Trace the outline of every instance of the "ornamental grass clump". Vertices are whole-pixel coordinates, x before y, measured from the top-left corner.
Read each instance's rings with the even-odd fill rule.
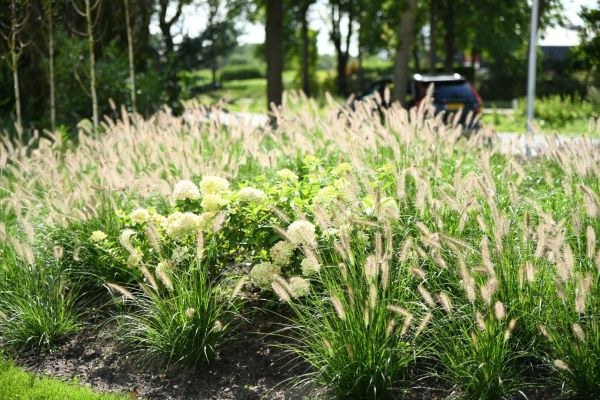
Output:
[[[284,345],[295,358],[311,367],[310,371],[303,375],[297,384],[312,382],[325,386],[338,398],[379,398],[402,392],[406,387],[405,379],[409,377],[410,369],[421,350],[417,344],[417,338],[428,326],[432,317],[427,308],[406,288],[411,286],[411,280],[404,267],[394,259],[392,248],[376,247],[375,254],[369,254],[366,248],[347,248],[351,252],[322,249],[317,255],[322,265],[317,276],[310,278],[311,286],[305,278],[291,278],[289,283],[276,277],[273,282],[273,290],[292,307],[293,313],[289,320],[290,344]],[[300,287],[304,296],[295,296]],[[350,242],[351,238],[339,239]]]
[[[77,292],[62,269],[60,263],[63,248],[55,248],[53,260],[46,263],[35,260],[33,264],[20,259],[10,248],[0,245],[3,262],[0,271],[0,344],[4,347],[14,351],[29,350],[50,350],[66,337],[79,331],[81,327],[80,314],[76,309]]]
[[[106,285],[118,301],[124,301],[126,306],[121,314],[115,317],[119,339],[126,349],[135,352],[143,362],[154,360],[170,365],[175,364],[195,365],[211,362],[222,348],[235,338],[234,333],[241,306],[241,300],[231,288],[227,289],[225,282],[217,283],[208,279],[206,267],[198,260],[186,269],[170,270],[164,264],[157,266],[154,273],[148,270],[144,271],[146,283],[140,284],[138,288],[126,288],[116,284]]]

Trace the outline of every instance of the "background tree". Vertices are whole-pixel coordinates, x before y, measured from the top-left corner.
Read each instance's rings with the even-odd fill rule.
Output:
[[[331,39],[336,52],[336,71],[337,93],[345,97],[349,94],[347,79],[347,69],[350,56],[349,54],[350,46],[353,34],[353,28],[356,16],[356,0],[330,0],[329,4],[330,10],[331,28]],[[346,24],[346,35],[344,36],[342,32],[342,24],[345,20]]]
[[[410,52],[414,44],[415,32],[415,24],[417,12],[417,0],[405,0],[405,6],[400,21],[398,32],[398,45],[396,53],[394,72],[394,87],[392,95],[392,100],[399,101],[404,104],[407,92],[407,86],[409,81],[408,76],[408,69]]]
[[[283,56],[284,52],[283,41],[283,22],[284,16],[282,0],[266,0],[266,21],[265,25],[266,49],[267,75],[267,99],[269,108],[272,105],[278,106],[282,104],[283,80],[282,76],[283,70]]]
[[[123,0],[125,12],[125,19],[127,31],[128,54],[129,64],[130,85],[131,103],[132,111],[136,112],[136,95],[135,72],[134,52],[133,45],[133,37],[131,21],[130,14],[130,9],[129,0]]]
[[[92,107],[93,115],[92,120],[94,133],[97,135],[99,123],[98,100],[96,89],[96,63],[94,49],[94,18],[93,14],[100,6],[102,0],[96,0],[94,4],[89,0],[83,0],[83,7],[77,5],[77,0],[72,0],[73,7],[74,7],[78,14],[85,18],[86,24],[86,31],[85,35],[87,39],[88,46],[89,64],[90,94],[92,102]]]
[[[18,133],[21,134],[23,130],[23,124],[21,106],[20,86],[19,77],[19,61],[27,44],[23,42],[22,35],[29,17],[29,9],[27,1],[23,0],[10,0],[10,21],[7,27],[5,24],[1,32],[7,46],[10,58],[9,63],[9,67],[12,73],[15,103],[16,125]]]

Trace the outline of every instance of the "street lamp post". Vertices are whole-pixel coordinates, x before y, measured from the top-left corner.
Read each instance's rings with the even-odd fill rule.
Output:
[[[537,27],[539,8],[539,0],[533,0],[532,7],[531,20],[530,29],[531,27],[529,48],[528,69],[527,94],[527,133],[528,137],[532,135],[533,130],[534,106],[536,72],[536,57],[537,35],[538,25]],[[526,140],[526,154],[530,154],[529,144]]]

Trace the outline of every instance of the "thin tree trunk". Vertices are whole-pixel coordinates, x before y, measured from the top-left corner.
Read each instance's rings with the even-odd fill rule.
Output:
[[[310,97],[310,82],[309,59],[309,48],[308,27],[307,14],[308,10],[308,6],[304,6],[301,12],[301,27],[302,49],[301,53],[302,63],[301,67],[302,69],[302,86],[304,94],[308,97]]]
[[[268,108],[272,105],[280,106],[282,102],[283,83],[282,79],[283,65],[283,5],[281,0],[267,0],[266,7],[266,22],[265,26],[266,38],[267,78],[267,90]]]
[[[21,105],[20,91],[19,86],[18,63],[18,59],[17,55],[13,50],[12,59],[12,71],[14,86],[15,103],[16,113],[16,126],[18,134],[22,134],[23,130],[22,120]]]
[[[98,111],[98,103],[96,89],[95,57],[94,52],[94,42],[93,29],[92,14],[90,0],[85,0],[85,4],[86,10],[85,14],[87,27],[88,47],[90,62],[89,60],[90,76],[90,90],[92,102],[93,120],[93,127],[94,135],[98,133],[99,120]]]
[[[215,87],[216,87],[217,81],[217,77],[216,79],[217,73],[217,69],[216,60],[214,60],[212,64],[211,70],[212,78],[212,86]]]
[[[131,99],[132,111],[135,112],[137,111],[136,106],[136,92],[135,69],[134,57],[133,42],[133,37],[130,17],[129,0],[124,0],[125,14],[127,33],[128,46],[129,64],[130,85],[131,95]]]
[[[444,18],[445,34],[444,39],[445,47],[445,51],[444,70],[449,73],[453,71],[454,57],[455,48],[454,46],[455,42],[454,23],[454,16],[453,1],[447,1],[445,7]]]
[[[9,44],[11,55],[11,68],[12,72],[15,101],[16,125],[17,132],[20,136],[23,131],[22,119],[21,104],[19,84],[18,63],[20,55],[20,50],[17,49],[17,37],[19,29],[18,24],[15,0],[11,0],[11,30]]]
[[[417,7],[417,0],[407,0],[407,7],[402,14],[399,29],[399,42],[396,54],[394,73],[394,87],[392,95],[392,100],[404,103],[407,92],[408,76],[408,67],[410,52],[413,45],[415,33],[414,30]]]
[[[435,0],[431,0],[430,13],[430,35],[429,40],[430,44],[429,53],[429,73],[434,73],[436,64],[436,56],[437,48],[436,44],[437,30],[435,14],[436,15],[435,9],[438,5]]]
[[[56,113],[55,90],[55,83],[54,60],[54,47],[53,24],[53,13],[51,0],[47,2],[48,8],[47,13],[48,33],[49,71],[50,101],[50,119],[52,132],[56,129]]]

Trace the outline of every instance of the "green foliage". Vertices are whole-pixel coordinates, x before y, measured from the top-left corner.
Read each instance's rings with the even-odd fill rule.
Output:
[[[11,362],[0,360],[0,399],[23,400],[125,400],[124,396],[97,393],[73,383],[64,382],[44,377],[39,377],[25,372],[13,366]]]
[[[535,105],[535,115],[536,121],[541,127],[548,126],[560,128],[574,121],[600,117],[600,111],[596,104],[586,100],[577,95],[566,97],[562,97],[557,95],[541,98],[536,100]],[[527,103],[525,98],[521,98],[518,103],[518,117],[525,120],[527,109],[526,105]]]
[[[242,80],[246,80],[259,78],[263,78],[265,74],[262,68],[256,65],[231,65],[233,66],[228,66],[222,69],[220,73],[220,79],[223,81]]]

